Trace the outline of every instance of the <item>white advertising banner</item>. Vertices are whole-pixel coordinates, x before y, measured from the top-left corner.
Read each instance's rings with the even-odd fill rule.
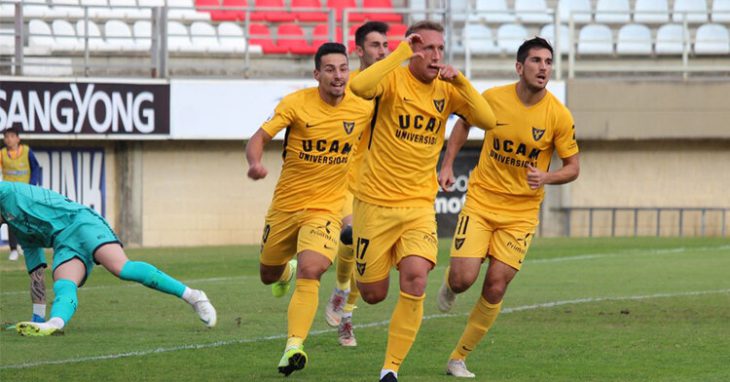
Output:
[[[306,87],[316,86],[316,82],[312,80],[170,80],[170,122],[172,139],[229,139],[242,140],[250,138],[266,119],[271,116],[278,102],[287,94]],[[516,80],[479,80],[472,83],[481,92],[492,87],[514,82]],[[550,81],[548,88],[560,101],[565,102],[565,83],[561,81]],[[469,139],[481,139],[484,133],[479,129],[472,129]],[[448,137],[457,117],[453,115],[449,120],[446,133]],[[282,140],[284,136],[283,131],[274,138]]]

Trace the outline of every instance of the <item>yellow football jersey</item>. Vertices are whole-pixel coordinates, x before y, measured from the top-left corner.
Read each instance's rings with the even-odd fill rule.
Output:
[[[416,79],[407,67],[400,64],[412,56],[412,51],[408,44],[401,44],[390,56],[376,63],[361,73],[352,81],[352,86],[358,95],[378,100],[375,123],[368,145],[369,150],[358,169],[359,173],[354,193],[358,198],[372,204],[391,207],[424,207],[433,206],[438,187],[436,167],[443,144],[447,120],[451,114],[458,114],[471,123],[487,128],[494,127],[495,119],[490,107],[461,73],[452,83],[437,79],[428,85]]]
[[[527,107],[517,97],[516,83],[489,89],[483,93],[497,117],[497,127],[486,133],[478,164],[471,174],[467,194],[467,203],[470,207],[483,208],[492,212],[500,212],[512,215],[535,215],[544,196],[544,187],[533,191],[527,183],[527,168],[529,164],[547,172],[554,150],[563,159],[577,154],[579,150],[575,137],[573,117],[568,109],[549,91],[542,100],[535,105]]]
[[[277,106],[273,116],[260,127],[273,137],[281,130],[286,128],[283,157],[284,161],[280,177],[275,190],[271,208],[283,211],[294,211],[304,209],[319,209],[338,213],[342,208],[347,188],[346,178],[352,153],[362,131],[369,126],[373,112],[372,103],[356,96],[348,90],[340,104],[335,107],[323,102],[316,87],[300,90],[284,97]]]
[[[352,156],[347,178],[349,191],[354,192],[358,174],[358,167],[362,164],[364,156],[367,153],[371,130],[374,124],[374,120],[371,119],[371,123],[362,131],[359,141],[355,148]],[[350,80],[351,80],[360,73],[360,68],[350,72]],[[379,102],[378,99],[371,101],[371,107],[375,108]]]

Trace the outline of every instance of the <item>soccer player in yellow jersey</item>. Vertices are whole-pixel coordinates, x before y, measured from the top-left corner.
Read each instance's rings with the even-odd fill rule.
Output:
[[[490,328],[499,313],[507,286],[521,267],[538,222],[538,213],[544,194],[544,184],[563,184],[575,180],[579,173],[578,146],[575,139],[573,119],[569,110],[546,89],[552,70],[553,49],[546,40],[537,37],[523,43],[518,50],[516,68],[520,80],[516,83],[487,90],[483,94],[497,116],[497,128],[486,132],[478,164],[471,174],[464,207],[459,217],[451,249],[450,265],[438,296],[438,306],[443,311],[448,311],[454,303],[456,293],[465,292],[477,279],[482,263],[488,258],[488,265],[481,295],[472,311],[463,334],[449,358],[446,374],[469,378],[476,377],[466,368],[465,360]],[[449,189],[454,183],[452,165],[456,154],[467,139],[469,122],[459,121],[452,132],[439,174],[439,182],[444,189]],[[562,160],[562,167],[553,171],[548,170],[554,150]]]
[[[345,199],[347,170],[353,149],[362,131],[369,125],[373,111],[372,104],[352,94],[347,88],[349,72],[346,48],[340,43],[325,43],[316,51],[314,76],[319,86],[297,91],[284,97],[276,108],[274,114],[251,138],[245,151],[249,166],[248,176],[255,180],[265,177],[268,172],[261,162],[264,146],[281,130],[286,128],[283,166],[265,222],[260,259],[260,277],[264,284],[273,284],[279,296],[284,296],[295,273],[297,281],[288,309],[288,337],[286,347],[278,366],[278,371],[286,375],[305,367],[308,358],[302,347],[317,311],[320,277],[331,264],[337,253],[341,213]],[[290,261],[295,253],[299,263]]]
[[[346,202],[342,212],[342,228],[336,264],[336,285],[331,295],[325,310],[325,317],[329,325],[338,327],[338,340],[341,346],[351,347],[358,346],[354,334],[352,320],[352,313],[355,307],[355,303],[360,295],[354,279],[354,254],[352,246],[352,214],[353,194],[348,190]],[[388,42],[387,37],[388,25],[378,21],[369,21],[360,26],[355,33],[356,52],[360,61],[360,68],[350,73],[350,79],[354,78],[358,73],[376,62],[386,58],[388,51]],[[354,186],[357,176],[357,168],[367,150],[370,134],[370,128],[366,128],[363,132],[352,157],[347,181],[350,189]]]
[[[354,193],[355,197],[353,229],[358,287],[364,300],[371,304],[385,300],[388,290],[390,268],[396,266],[399,272],[400,295],[391,319],[385,360],[380,375],[381,381],[397,381],[398,370],[411,347],[421,324],[427,277],[437,260],[437,241],[434,202],[438,188],[436,168],[443,142],[446,122],[450,114],[459,114],[472,124],[488,129],[495,127],[496,120],[488,104],[458,70],[442,63],[444,48],[443,26],[431,21],[420,21],[409,27],[406,40],[390,55],[361,72],[351,83],[352,92],[366,99],[379,99],[376,120],[368,147],[368,151],[359,167]],[[408,59],[408,66],[400,66]]]

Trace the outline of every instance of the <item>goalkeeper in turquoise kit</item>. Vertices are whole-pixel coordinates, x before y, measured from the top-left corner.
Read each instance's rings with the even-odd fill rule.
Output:
[[[61,332],[75,313],[78,303],[77,288],[83,285],[95,264],[100,264],[120,279],[139,283],[156,290],[179,297],[191,305],[206,326],[213,327],[216,323],[216,311],[203,291],[192,289],[146,262],[128,260],[119,240],[106,221],[92,209],[74,202],[55,192],[42,188],[25,184],[1,181],[0,186],[0,224],[5,223],[15,235],[25,251],[26,266],[29,271],[45,264],[44,248],[53,248],[53,288],[55,295],[49,320],[45,322],[21,322],[16,325],[17,332],[26,336],[45,336]]]

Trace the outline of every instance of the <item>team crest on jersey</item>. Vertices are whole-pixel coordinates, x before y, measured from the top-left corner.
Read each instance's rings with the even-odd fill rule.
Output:
[[[539,141],[541,139],[545,132],[545,129],[539,129],[533,126],[532,129],[532,134],[535,141]]]
[[[445,103],[445,99],[434,99],[433,102],[435,107],[439,113],[443,112]]]
[[[345,131],[348,135],[351,134],[354,129],[355,125],[355,122],[351,122],[343,121],[343,126]]]
[[[458,250],[462,247],[465,241],[465,238],[456,238],[454,241],[455,248]]]

